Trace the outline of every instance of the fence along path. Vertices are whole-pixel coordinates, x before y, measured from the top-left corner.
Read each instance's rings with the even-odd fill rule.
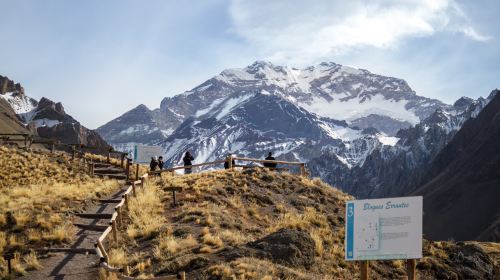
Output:
[[[109,226],[106,221],[113,217],[116,205],[121,201],[124,190],[122,186],[118,190],[104,199],[98,200],[96,204],[88,208],[85,213],[74,213],[72,219],[73,224],[77,229],[73,243],[69,247],[57,248],[52,247],[39,250],[44,253],[49,252],[55,254],[49,258],[43,260],[43,268],[40,270],[32,271],[20,279],[75,279],[79,280],[88,279],[96,279],[98,276],[98,269],[96,266],[95,249],[94,244],[103,231]],[[80,158],[74,160],[83,161],[90,165],[92,161],[94,165],[99,163],[88,157],[83,157],[84,153],[76,153],[76,157],[83,156]],[[117,168],[120,167],[119,163],[115,164],[109,163]]]
[[[109,221],[109,225],[99,237],[95,244],[95,251],[100,260],[100,267],[104,269],[109,274],[115,274],[119,279],[130,280],[146,279],[153,280],[169,280],[180,279],[185,280],[186,276],[185,272],[180,272],[176,275],[162,276],[147,278],[139,278],[128,276],[128,272],[123,269],[114,267],[109,264],[109,255],[104,244],[111,242],[117,243],[120,241],[119,236],[119,229],[125,226],[123,222],[123,218],[128,208],[128,204],[132,196],[136,196],[138,191],[143,190],[146,181],[150,175],[161,175],[162,172],[173,172],[181,169],[198,167],[219,165],[228,162],[229,170],[240,165],[233,166],[232,160],[263,163],[273,163],[298,166],[300,171],[300,176],[307,176],[307,172],[305,168],[305,164],[300,162],[296,162],[265,160],[249,158],[241,158],[229,156],[224,160],[221,160],[197,164],[189,166],[180,166],[164,169],[160,171],[155,171],[147,173],[140,177],[140,180],[132,181],[123,193],[122,198],[115,207],[115,211],[112,215]],[[174,206],[175,204],[175,191],[174,193]],[[250,167],[260,167],[258,166],[247,166]],[[107,239],[112,238],[111,241]]]

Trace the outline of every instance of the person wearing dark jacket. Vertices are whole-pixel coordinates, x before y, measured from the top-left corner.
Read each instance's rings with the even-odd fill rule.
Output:
[[[183,159],[184,165],[184,166],[191,166],[194,159],[194,158],[188,150],[185,155]],[[192,168],[190,167],[189,168],[185,168],[185,174],[191,174],[192,172]]]
[[[150,169],[151,171],[155,171],[158,166],[158,162],[156,158],[157,157],[152,157],[151,160],[150,165]]]
[[[264,165],[264,167],[270,168],[272,169],[277,167],[277,163],[273,163],[265,162]],[[272,156],[272,152],[269,152],[268,156],[264,159],[267,160],[274,160],[276,159]]]
[[[158,159],[158,164],[159,170],[163,170],[164,164],[163,158],[161,155]]]
[[[229,162],[227,158],[232,155],[233,154],[228,154],[228,156],[226,157],[226,161],[224,163],[224,167],[225,169],[229,169]],[[236,160],[232,159],[232,167],[236,166],[235,165],[235,161]]]

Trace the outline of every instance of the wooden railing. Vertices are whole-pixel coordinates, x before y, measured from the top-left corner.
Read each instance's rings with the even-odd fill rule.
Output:
[[[126,275],[124,269],[114,267],[109,264],[109,256],[105,246],[107,239],[112,238],[111,242],[118,243],[119,241],[119,228],[124,226],[124,220],[125,210],[128,210],[130,198],[137,196],[138,189],[144,190],[144,186],[149,174],[144,174],[139,180],[131,182],[131,183],[122,195],[121,201],[116,205],[113,213],[109,221],[109,225],[99,237],[95,245],[95,251],[100,260],[100,267],[107,271],[107,273],[114,273],[119,279],[132,280],[140,279],[161,280],[168,280],[181,279],[185,280],[185,273],[183,272],[177,275],[164,276],[148,278],[137,278]]]
[[[238,164],[233,165],[232,161],[241,161],[261,163],[279,164],[283,165],[298,166],[299,168],[299,172],[301,176],[307,176],[307,171],[305,167],[305,163],[301,162],[294,162],[278,160],[266,160],[250,158],[238,157],[229,156],[224,160],[220,160],[209,162],[202,163],[198,164],[194,164],[189,166],[178,166],[167,168],[157,171],[152,171],[148,173],[151,175],[156,175],[160,174],[164,172],[173,172],[177,170],[189,169],[197,167],[216,165],[223,164],[227,162],[230,169],[234,169],[234,167],[252,168],[259,167],[263,166],[254,166],[236,165]],[[279,168],[269,168],[272,169],[281,169]]]

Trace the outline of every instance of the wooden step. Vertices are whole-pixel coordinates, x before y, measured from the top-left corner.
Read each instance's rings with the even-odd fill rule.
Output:
[[[110,219],[112,218],[112,214],[100,213],[75,213],[74,215],[82,218],[95,219]]]
[[[101,163],[95,162],[94,164],[94,168],[112,168],[117,166],[111,164],[105,163]]]
[[[108,225],[97,224],[95,225],[88,224],[74,223],[73,225],[81,229],[95,231],[102,232],[106,230],[108,226]]]
[[[121,199],[100,199],[99,202],[102,203],[120,203],[121,201]]]
[[[70,253],[89,254],[96,254],[95,249],[85,248],[44,248],[44,251],[49,252],[65,252]]]
[[[103,177],[107,177],[111,179],[125,180],[127,178],[126,174],[95,174],[96,176]]]
[[[124,170],[120,168],[95,168],[94,170],[94,174],[116,174],[125,173],[125,170]]]

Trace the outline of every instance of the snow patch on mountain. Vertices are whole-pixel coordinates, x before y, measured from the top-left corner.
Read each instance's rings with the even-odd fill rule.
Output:
[[[32,99],[24,95],[20,96],[13,92],[8,92],[0,96],[2,97],[10,104],[12,108],[16,113],[17,114],[25,114],[31,112],[35,109],[36,109],[36,104],[34,104]]]
[[[399,101],[387,99],[383,96],[378,94],[370,97],[357,97],[346,100],[340,98],[329,101],[322,98],[315,97],[313,100],[307,103],[302,103],[301,106],[310,111],[322,116],[329,117],[335,119],[340,119],[351,120],[372,114],[385,115],[397,120],[406,121],[415,124],[420,121],[413,111],[407,109],[408,100],[399,100]]]
[[[41,118],[43,119],[37,119],[31,122],[35,125],[36,128],[43,127],[48,127],[50,128],[55,126],[61,123],[59,120],[54,120],[46,118]]]
[[[238,97],[230,98],[224,101],[222,108],[219,109],[217,114],[215,118],[220,119],[227,115],[231,110],[237,106],[241,106],[244,102],[254,96],[254,94],[249,94],[241,96]]]
[[[383,145],[391,146],[395,146],[399,140],[399,138],[397,137],[386,136],[384,135],[380,135],[379,134],[378,139]]]

